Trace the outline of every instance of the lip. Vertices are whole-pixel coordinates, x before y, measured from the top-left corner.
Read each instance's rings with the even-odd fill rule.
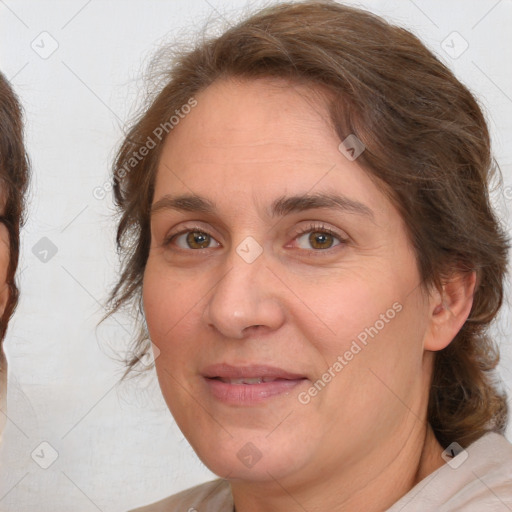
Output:
[[[224,363],[207,366],[201,373],[204,377],[211,378],[218,378],[218,377],[227,379],[254,378],[262,377],[269,378],[292,380],[303,379],[307,377],[303,374],[293,373],[280,368],[266,365],[245,365],[235,366]]]
[[[279,395],[287,395],[296,387],[304,383],[308,379],[305,375],[291,372],[277,367],[261,365],[234,366],[224,363],[207,366],[201,373],[212,396],[225,404],[247,406],[259,404]],[[235,379],[255,379],[260,378],[267,380],[263,382],[250,384],[226,382],[220,379],[228,380]]]

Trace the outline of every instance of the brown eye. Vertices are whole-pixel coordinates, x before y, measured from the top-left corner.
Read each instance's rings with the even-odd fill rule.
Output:
[[[192,249],[197,250],[215,247],[219,245],[211,235],[201,230],[195,229],[190,229],[187,231],[183,231],[170,237],[169,239],[164,242],[164,246],[170,246],[174,243],[179,249],[188,250]]]
[[[201,249],[206,248],[209,246],[211,239],[210,235],[206,233],[198,231],[191,231],[186,234],[186,241],[189,247],[195,249]]]
[[[331,234],[317,231],[318,232],[311,232],[308,238],[309,242],[313,248],[318,249],[327,249],[331,247],[334,242],[334,238]]]
[[[340,235],[333,233],[330,229],[324,228],[321,229],[312,227],[301,233],[296,237],[297,242],[297,246],[301,249],[311,250],[312,249],[317,251],[330,249],[340,244],[345,241]]]

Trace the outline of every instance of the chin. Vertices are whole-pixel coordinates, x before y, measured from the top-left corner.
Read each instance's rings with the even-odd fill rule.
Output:
[[[242,480],[264,482],[284,479],[292,473],[296,472],[301,466],[301,461],[297,458],[299,454],[304,460],[304,450],[298,451],[292,447],[287,451],[283,451],[283,444],[276,436],[275,443],[271,442],[263,436],[255,436],[251,439],[249,435],[245,439],[235,438],[223,443],[210,443],[203,441],[197,447],[191,443],[198,456],[208,469],[220,477],[230,480]],[[211,451],[214,446],[216,451]]]

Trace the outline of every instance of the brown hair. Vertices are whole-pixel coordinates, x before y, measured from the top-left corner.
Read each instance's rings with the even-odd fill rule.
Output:
[[[488,431],[504,432],[508,415],[506,395],[497,388],[493,372],[499,360],[497,347],[486,331],[502,304],[504,279],[507,263],[508,240],[490,204],[488,187],[493,169],[487,125],[475,98],[413,34],[368,12],[324,0],[274,5],[262,10],[217,36],[200,42],[195,48],[177,53],[164,72],[164,86],[132,126],[117,155],[114,172],[114,193],[121,215],[117,233],[118,249],[123,256],[122,272],[109,300],[112,312],[128,304],[135,304],[141,317],[141,285],[151,239],[149,215],[158,160],[165,137],[141,161],[127,163],[155,133],[154,129],[215,80],[230,77],[250,79],[273,77],[315,85],[330,92],[329,117],[341,141],[354,133],[367,147],[357,161],[386,192],[405,220],[415,251],[424,289],[440,284],[456,270],[477,272],[477,286],[470,316],[449,347],[436,353],[428,409],[428,420],[443,447],[455,440],[465,447]],[[149,348],[145,328],[134,343],[134,352],[124,376],[137,367],[138,358]]]
[[[9,233],[9,263],[6,283],[9,288],[9,298],[4,312],[0,322],[0,344],[5,334],[9,320],[17,306],[19,294],[15,278],[19,257],[19,238],[20,228],[23,223],[24,199],[28,184],[29,170],[29,161],[24,146],[22,111],[18,100],[6,78],[0,72],[0,186],[5,197],[5,207],[4,214],[0,216],[0,221],[6,226]]]

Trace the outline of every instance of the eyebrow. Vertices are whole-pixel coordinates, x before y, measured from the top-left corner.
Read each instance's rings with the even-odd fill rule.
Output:
[[[365,204],[342,195],[326,193],[316,193],[314,194],[308,194],[289,196],[288,197],[282,196],[276,199],[272,204],[269,211],[271,217],[282,217],[291,214],[318,208],[333,208],[344,212],[356,214],[368,217],[369,219],[374,220],[374,215],[372,210]],[[193,194],[176,196],[166,195],[152,205],[150,214],[153,215],[158,212],[170,209],[178,211],[189,212],[197,212],[212,215],[216,213],[217,209],[215,203],[201,196]]]

